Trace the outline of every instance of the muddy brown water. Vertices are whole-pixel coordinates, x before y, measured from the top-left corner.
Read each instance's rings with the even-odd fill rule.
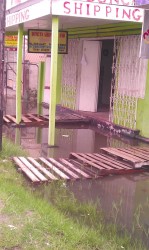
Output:
[[[149,172],[145,172],[140,174],[117,176],[110,176],[95,180],[82,180],[67,184],[66,188],[73,192],[75,198],[82,202],[91,202],[95,203],[99,201],[107,221],[114,222],[122,228],[127,228],[132,234],[132,229],[134,228],[133,233],[136,237],[141,239],[149,250]],[[3,125],[3,131],[5,135],[17,144],[22,146],[33,157],[46,156],[57,158],[61,157],[68,158],[70,153],[71,152],[92,153],[99,152],[99,148],[108,146],[117,147],[123,147],[128,145],[141,146],[149,146],[149,145],[140,141],[117,135],[110,134],[108,131],[100,130],[94,127],[81,125],[78,127],[70,126],[56,127],[55,148],[48,148],[48,128],[27,127],[21,128],[9,128]],[[14,109],[13,102],[9,105]],[[13,114],[14,110],[11,111]]]
[[[140,173],[140,174],[117,176],[110,176],[95,180],[87,181],[89,180],[82,180],[67,184],[67,188],[74,193],[75,198],[81,202],[91,202],[95,203],[99,201],[107,221],[114,222],[124,229],[125,228],[131,232],[134,226],[134,234],[142,240],[149,249],[149,172]],[[149,145],[136,140],[133,140],[126,137],[114,136],[106,133],[102,130],[100,131],[93,127],[84,127],[83,125],[79,128],[64,128],[66,127],[56,128],[56,148],[48,148],[47,140],[48,138],[48,128],[36,128],[32,127],[24,128],[12,128],[4,127],[4,133],[16,143],[24,147],[32,157],[45,156],[43,157],[51,156],[57,158],[61,157],[65,158],[69,157],[70,152],[81,152],[88,153],[99,152],[99,147],[113,146],[117,146],[121,147],[129,145]]]

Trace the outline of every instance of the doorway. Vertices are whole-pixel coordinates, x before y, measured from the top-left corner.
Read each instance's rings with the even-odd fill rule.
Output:
[[[99,76],[99,69],[101,53],[101,48],[102,42],[100,41],[86,41],[86,39],[83,43],[83,49],[81,63],[81,72],[80,83],[79,96],[78,109],[82,111],[98,112],[97,111],[98,96]]]
[[[110,40],[112,39],[108,40],[104,40],[102,41],[101,60],[99,72],[100,72],[99,79],[98,99],[97,104],[97,112],[108,112],[110,107],[110,100],[111,88],[112,70],[113,54],[114,44],[114,40]]]

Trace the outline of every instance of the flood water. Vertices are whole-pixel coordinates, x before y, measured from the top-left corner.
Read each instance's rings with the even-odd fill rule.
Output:
[[[126,228],[145,243],[148,249],[149,247],[149,172],[144,172],[144,173],[119,176],[110,176],[98,179],[99,180],[82,180],[67,184],[66,188],[73,192],[75,198],[82,202],[91,202],[96,203],[98,200],[105,216],[106,220],[114,222],[123,228]],[[9,128],[5,126],[3,127],[4,134],[17,144],[21,146],[28,151],[29,155],[33,157],[37,157],[42,156],[46,157],[48,156],[57,158],[59,157],[68,158],[70,153],[70,152],[93,153],[98,152],[101,147],[111,146],[116,147],[121,147],[129,145],[140,146],[149,146],[149,145],[140,141],[117,135],[111,135],[108,131],[100,130],[94,127],[86,126],[77,127],[56,127],[56,147],[52,148],[49,148],[47,143],[48,137],[48,128],[27,127],[21,128]]]

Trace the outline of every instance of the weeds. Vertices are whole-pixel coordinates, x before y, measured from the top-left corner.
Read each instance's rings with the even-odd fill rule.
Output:
[[[6,140],[0,157],[1,161],[0,168],[0,221],[3,223],[0,223],[0,249],[16,249],[21,250],[25,249],[30,250],[46,250],[50,249],[55,250],[113,250],[125,249],[130,250],[141,250],[146,249],[140,244],[132,241],[125,232],[121,237],[119,234],[116,226],[110,224],[106,225],[104,222],[103,215],[101,210],[99,204],[85,203],[79,203],[71,192],[68,191],[66,184],[67,183],[61,182],[52,183],[48,185],[42,186],[36,188],[29,186],[22,176],[17,174],[17,173],[12,162],[8,160],[6,162],[6,157],[10,157],[14,155],[24,155],[21,149],[10,143]]]

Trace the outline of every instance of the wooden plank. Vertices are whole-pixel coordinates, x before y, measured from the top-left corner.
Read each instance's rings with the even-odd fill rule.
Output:
[[[112,154],[111,155],[119,157],[129,161],[133,163],[133,164],[142,162],[144,161],[139,158],[135,156],[133,156],[129,154],[120,152],[118,149],[114,148],[101,148],[102,151],[108,153]]]
[[[142,148],[134,147],[132,147],[129,149],[137,151],[140,155],[140,152],[142,154],[147,157],[148,157],[149,160],[149,151],[147,151]]]
[[[18,157],[13,157],[14,162],[18,165],[16,166],[19,166],[24,173],[31,181],[35,183],[39,183],[40,181],[30,170],[26,167]]]
[[[136,147],[140,150],[142,150],[148,153],[149,153],[149,147]]]
[[[26,165],[28,169],[34,173],[34,176],[35,174],[38,178],[39,179],[43,182],[48,180],[46,179],[48,178],[46,178],[32,165],[27,159],[23,157],[19,157],[20,160]]]
[[[41,117],[48,121],[49,121],[49,116],[47,115],[43,115],[41,116],[42,115],[38,116]]]
[[[149,158],[147,155],[143,155],[145,154],[138,152],[140,151],[136,151],[133,149],[129,149],[123,148],[121,149],[122,148],[118,149],[123,152],[125,152],[138,157],[144,160],[145,161],[149,160]]]
[[[73,172],[60,163],[54,159],[53,158],[49,158],[47,159],[51,161],[50,162],[54,164],[54,165],[58,167],[64,171],[75,179],[79,179],[79,176],[77,175]]]
[[[149,150],[145,150],[147,149],[143,147],[144,148],[140,147],[129,147],[132,149],[138,150],[136,151],[146,154],[144,155],[149,155]]]
[[[91,176],[91,178],[97,178],[97,174],[99,177],[99,171],[98,169],[94,167],[89,165],[90,164],[84,163],[83,163],[79,160],[76,158],[72,159],[71,158],[71,163],[73,164],[85,172]]]
[[[3,116],[3,120],[7,123],[10,123],[10,120],[5,116]]]
[[[39,159],[49,168],[52,170],[58,175],[62,178],[66,180],[69,180],[70,178],[56,167],[47,160],[45,158],[41,157]]]
[[[109,165],[110,163],[112,167],[122,169],[122,168],[129,169],[133,167],[127,164],[128,163],[117,161],[116,159],[109,157],[111,156],[103,155],[98,153],[94,153],[93,156],[96,157],[96,155],[99,160],[99,157],[102,162],[102,160],[105,161],[109,162]]]
[[[109,168],[109,170],[114,169],[110,166],[109,166],[106,164],[98,160],[94,159],[87,155],[82,153],[79,153],[79,155],[90,161],[90,165],[93,166],[92,164],[94,163],[98,164],[97,167],[99,170],[101,166],[102,167],[108,170]]]
[[[27,114],[28,116],[35,120],[39,122],[44,122],[44,120],[32,114]]]
[[[123,167],[118,165],[113,162],[108,160],[104,157],[102,157],[99,153],[97,157],[97,153],[96,155],[94,154],[86,154],[89,156],[94,159],[95,159],[99,162],[102,162],[106,164],[108,163],[112,168],[113,170],[113,168],[116,169],[123,169],[124,167],[123,165]]]
[[[58,178],[56,177],[45,168],[39,164],[36,160],[31,157],[26,158],[37,168],[42,172],[48,177],[52,180],[58,180]]]
[[[27,118],[26,116],[22,115],[22,117],[21,117],[23,122],[27,123],[31,123],[32,121]]]
[[[16,123],[16,118],[10,115],[6,115],[5,117],[9,118],[10,122],[12,122]]]
[[[78,159],[82,161],[83,163],[87,163],[87,164],[99,169],[100,170],[107,170],[103,167],[100,167],[100,166],[94,163],[91,164],[91,162],[83,157],[79,155],[76,153],[70,153],[70,160],[72,156],[73,159],[73,157]]]
[[[70,167],[72,169],[85,178],[90,178],[92,177],[77,167],[75,166],[67,160],[60,158],[59,160],[63,163]]]

